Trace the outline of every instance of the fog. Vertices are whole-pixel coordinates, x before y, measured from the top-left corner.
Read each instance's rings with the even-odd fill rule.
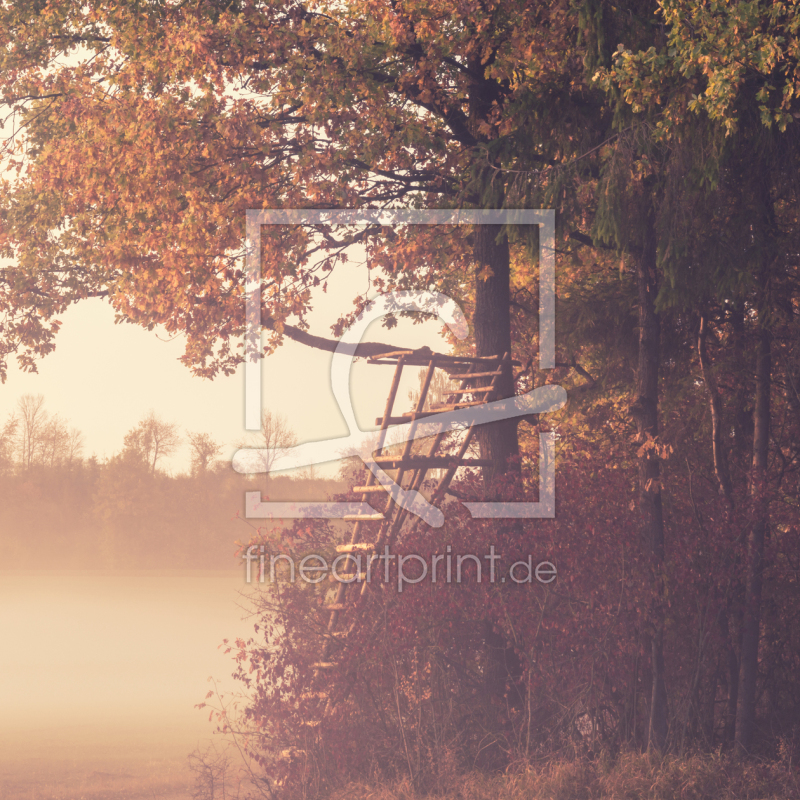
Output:
[[[251,635],[253,622],[246,620],[243,570],[222,572],[132,572],[0,573],[0,630],[3,636],[0,657],[0,706],[4,718],[0,731],[0,761],[5,779],[22,769],[63,774],[105,768],[128,769],[169,761],[178,769],[190,750],[211,740],[213,727],[207,712],[195,709],[211,686],[207,679],[213,675],[222,691],[237,689],[231,677],[233,659],[218,648],[223,639]]]

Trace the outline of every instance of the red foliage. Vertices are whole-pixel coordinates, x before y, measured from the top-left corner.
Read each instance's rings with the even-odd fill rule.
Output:
[[[668,674],[672,698],[671,719],[674,741],[715,741],[722,724],[718,686],[723,690],[726,639],[719,621],[724,610],[734,620],[747,514],[734,527],[717,497],[693,498],[679,479],[675,479],[668,523],[673,534],[664,575],[651,575],[631,505],[635,496],[634,475],[621,467],[592,471],[599,454],[583,452],[559,461],[556,517],[552,520],[472,520],[461,503],[447,503],[445,527],[436,530],[420,524],[404,534],[392,554],[420,556],[430,568],[426,579],[397,588],[397,561],[379,563],[363,601],[345,616],[346,639],[337,639],[330,654],[336,668],[315,671],[325,639],[328,616],[319,609],[335,584],[276,583],[261,596],[261,636],[240,649],[237,676],[248,692],[247,706],[233,727],[249,734],[248,747],[273,778],[289,786],[322,788],[347,775],[412,775],[416,782],[438,779],[453,766],[493,765],[536,753],[572,752],[642,743],[647,735],[650,619],[658,580],[666,585]],[[767,630],[780,630],[776,643],[797,638],[786,628],[798,616],[789,603],[797,575],[778,566],[797,560],[800,549],[788,529],[773,540],[775,573],[765,623]],[[299,558],[312,550],[332,561],[342,534],[330,523],[297,522],[291,538],[277,544],[262,535],[250,543]],[[530,558],[533,564],[552,561],[559,573],[554,583],[515,583],[507,578],[511,564]],[[784,694],[793,682],[786,673],[797,664],[782,643],[763,654],[780,674]],[[436,583],[429,574],[434,554],[451,557],[452,582],[442,580],[447,561],[439,560]],[[467,478],[456,487],[460,496],[481,494],[477,480]],[[497,498],[519,498],[520,485],[496,486]],[[457,582],[457,555],[473,554],[481,560],[481,581],[474,561],[465,559]],[[494,582],[489,581],[489,553],[497,553]],[[404,574],[418,577],[418,562],[407,560]],[[500,692],[494,687],[498,665],[502,673]],[[527,572],[518,566],[517,580]]]

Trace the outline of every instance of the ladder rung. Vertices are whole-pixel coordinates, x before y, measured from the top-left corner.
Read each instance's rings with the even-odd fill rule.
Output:
[[[365,542],[360,543],[340,545],[336,547],[336,552],[342,554],[356,552],[373,551],[376,544]]]
[[[366,363],[375,364],[389,364],[393,362],[383,359],[395,359],[405,355],[404,364],[410,366],[428,365],[431,361],[435,361],[438,368],[447,365],[472,364],[491,365],[495,363],[503,363],[503,356],[456,356],[431,352],[423,354],[407,350],[399,350],[380,354],[368,358]],[[521,362],[514,360],[508,362],[516,366],[520,366]]]
[[[328,670],[335,669],[338,665],[334,662],[319,662],[312,664],[312,668],[316,670]]]
[[[493,386],[487,386],[485,387],[476,387],[464,389],[456,390],[448,390],[447,393],[449,395],[459,395],[490,392],[495,390]]]
[[[367,576],[367,572],[362,572],[358,573],[343,573],[340,575],[332,574],[328,577],[332,582],[353,583],[360,583]]]
[[[357,486],[352,488],[352,493],[356,494],[365,493],[385,492],[389,489],[379,484],[375,485],[369,486]]]
[[[387,456],[383,457],[375,457],[374,462],[384,467],[390,469],[427,467],[432,468],[449,468],[453,466],[476,467],[492,466],[494,462],[489,459],[460,459],[456,457],[438,456],[431,457],[419,456],[410,456],[405,459]]]
[[[479,401],[469,402],[463,402],[442,406],[434,406],[434,410],[423,412],[409,412],[399,416],[390,416],[386,425],[405,424],[415,419],[418,420],[429,417],[436,416],[444,411],[451,411],[484,404],[488,401],[484,399]],[[383,425],[383,417],[377,417],[375,423],[377,425]],[[448,393],[453,395],[453,392]]]
[[[497,370],[492,372],[466,373],[450,373],[450,379],[454,381],[457,380],[462,380],[476,378],[484,378],[497,376],[501,374],[501,370]]]
[[[385,519],[383,514],[356,514],[354,515],[345,515],[341,518],[346,521],[377,521]]]
[[[415,419],[419,420],[427,417],[434,416],[440,412],[431,411],[426,412],[411,412],[398,416],[390,416],[388,419],[387,425],[400,424],[405,424]],[[383,425],[383,417],[378,417],[375,424],[378,425]]]
[[[483,405],[488,401],[484,400],[465,402],[460,402],[453,404],[436,405],[432,407],[433,412],[435,413],[447,411],[457,410],[474,406]]]

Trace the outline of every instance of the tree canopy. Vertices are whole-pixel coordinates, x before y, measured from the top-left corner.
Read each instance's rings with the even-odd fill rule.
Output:
[[[508,201],[506,167],[551,169],[596,144],[598,100],[584,79],[576,12],[567,4],[517,3],[290,5],[277,2],[205,3],[193,4],[8,4],[3,11],[2,97],[8,110],[6,152],[10,178],[4,189],[3,241],[17,268],[4,274],[8,306],[36,305],[39,315],[16,333],[36,351],[44,351],[53,332],[45,325],[71,301],[96,294],[108,296],[122,317],[149,326],[160,324],[188,335],[186,362],[203,375],[231,369],[240,354],[231,350],[231,340],[243,331],[241,250],[245,209],[268,207],[496,206]],[[326,279],[346,241],[386,242],[386,231],[328,232],[320,243],[303,230],[264,233],[265,319],[276,343],[304,321],[312,287]],[[389,237],[390,249],[374,244],[376,264],[385,269],[378,286],[434,285],[452,290],[463,263],[452,243],[440,253],[416,236]],[[530,201],[535,192],[530,182],[515,188],[513,202]]]
[[[573,678],[565,708],[586,707],[596,736],[607,708],[616,725],[606,742],[659,747],[703,741],[752,750],[758,701],[778,716],[790,692],[792,579],[781,554],[797,534],[800,403],[797,178],[790,165],[799,155],[798,38],[800,15],[793,4],[680,0],[640,3],[420,0],[287,3],[283,0],[201,0],[195,3],[9,2],[0,11],[0,98],[5,107],[5,179],[0,197],[0,247],[13,264],[0,273],[0,310],[6,317],[2,354],[18,350],[24,367],[52,348],[59,316],[69,304],[91,296],[107,297],[122,319],[187,335],[185,363],[203,377],[231,371],[242,358],[245,211],[250,208],[557,208],[558,370],[546,377],[532,370],[538,351],[535,234],[487,225],[460,230],[280,226],[262,230],[262,317],[269,353],[286,337],[319,343],[306,335],[313,290],[348,268],[346,247],[361,243],[372,263],[370,290],[433,288],[459,299],[470,313],[476,355],[512,354],[524,368],[503,375],[501,397],[556,379],[570,387],[571,403],[557,421],[572,492],[596,517],[570,506],[553,528],[552,546],[569,558],[585,554],[584,528],[598,533],[599,562],[613,570],[617,544],[633,556],[633,568],[612,573],[633,593],[618,640],[621,663],[611,667],[600,630],[619,630],[623,601],[579,567],[560,598],[546,593],[537,609]],[[485,624],[517,645],[512,683],[522,696],[521,675],[538,675],[537,691],[554,691],[559,669],[543,670],[530,596],[510,610],[476,593],[474,612],[452,611],[459,625]],[[479,441],[496,477],[530,490],[540,423],[492,427]],[[312,655],[286,647],[269,664],[263,648],[251,651],[259,695],[248,713],[258,721],[279,714],[264,675],[295,676],[300,699]],[[567,738],[576,718],[527,704],[527,723]],[[461,639],[438,652],[483,677],[494,668]],[[302,637],[314,597],[298,593],[278,624]],[[586,637],[576,650],[558,639],[572,619]],[[500,531],[509,547],[520,547],[529,528]],[[322,526],[306,536],[333,548],[336,533]],[[361,292],[334,330],[336,334],[369,298]],[[273,737],[281,745],[300,738],[288,722]],[[777,644],[758,660],[764,625]],[[509,711],[508,727],[520,743],[522,719]],[[640,696],[640,661],[647,664],[647,699]],[[584,690],[602,665],[603,687]],[[690,660],[679,642],[697,641]],[[375,653],[365,632],[362,653]],[[763,584],[766,563],[776,583]],[[431,609],[420,599],[419,620]]]

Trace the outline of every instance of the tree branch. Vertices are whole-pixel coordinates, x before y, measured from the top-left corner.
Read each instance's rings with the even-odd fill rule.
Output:
[[[335,352],[340,346],[339,340],[327,338],[312,334],[294,325],[283,323],[282,333],[290,339],[304,345],[329,352]],[[354,345],[346,344],[341,346],[341,352],[356,357],[374,357],[384,353],[393,352],[404,349],[402,345],[371,342],[361,342]],[[275,319],[266,319],[263,324],[266,329],[275,330]]]
[[[596,242],[589,236],[578,231],[573,231],[569,233],[569,238],[589,247],[596,249],[615,250],[616,252],[617,248],[607,244],[601,244]]]

